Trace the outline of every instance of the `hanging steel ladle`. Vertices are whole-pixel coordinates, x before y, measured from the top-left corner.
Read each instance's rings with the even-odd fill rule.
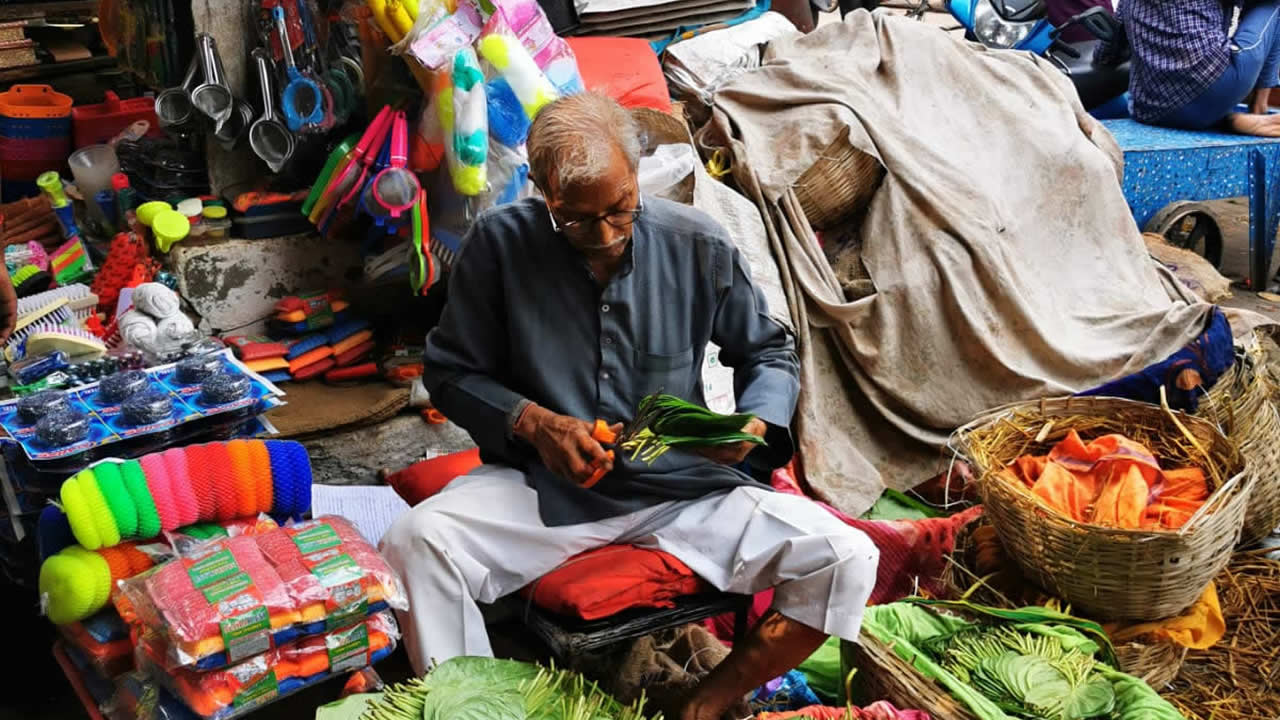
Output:
[[[256,65],[264,111],[262,115],[251,126],[249,132],[249,140],[251,148],[268,166],[274,172],[279,172],[291,156],[295,146],[294,135],[278,120],[274,103],[273,75],[269,57],[266,50],[259,48],[252,52]]]
[[[196,37],[197,53],[205,82],[191,92],[191,101],[194,106],[213,121],[216,133],[230,116],[234,108],[234,98],[221,73],[221,62],[217,55],[216,43],[213,37],[207,33],[198,33]]]

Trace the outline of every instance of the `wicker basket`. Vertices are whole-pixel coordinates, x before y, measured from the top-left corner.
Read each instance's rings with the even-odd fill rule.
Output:
[[[1220,379],[1201,402],[1199,414],[1218,425],[1239,448],[1256,480],[1248,503],[1240,539],[1240,546],[1249,546],[1268,536],[1280,523],[1280,414],[1277,410],[1275,396],[1277,390],[1267,371],[1265,356],[1256,343],[1239,357],[1234,367]]]
[[[658,146],[666,144],[684,144],[693,145],[688,126],[683,114],[683,105],[676,103],[671,114],[648,108],[634,108],[630,112],[639,129],[642,154],[647,155],[652,153]],[[685,204],[692,204],[695,174],[691,173],[673,188],[669,192],[670,197]]]
[[[919,673],[913,666],[898,656],[890,646],[863,630],[857,643],[843,643],[850,653],[846,656],[857,671],[855,677],[869,698],[888,701],[897,707],[925,710],[931,717],[949,720],[977,720],[976,716],[964,705],[952,697],[944,687]]]
[[[1242,457],[1221,432],[1202,419],[1166,411],[1156,406],[1116,398],[1074,397],[1020,404],[993,412],[956,431],[955,442],[973,464],[988,517],[1002,543],[1026,577],[1069,604],[1078,613],[1102,620],[1153,620],[1177,615],[1192,604],[1227,562],[1240,534],[1251,485]],[[1157,452],[1173,466],[1195,465],[1204,468],[1214,491],[1200,510],[1179,530],[1134,530],[1102,527],[1076,522],[1049,508],[1024,487],[1008,482],[997,475],[1020,455],[1045,453],[1074,427],[1088,438],[1118,432],[1149,446],[1167,444]],[[1183,428],[1197,439],[1194,444],[1186,440]]]
[[[1181,668],[1187,651],[1169,640],[1156,640],[1150,643],[1136,642],[1122,643],[1115,646],[1119,669],[1123,672],[1143,680],[1152,688],[1158,691],[1169,685],[1177,676]]]
[[[824,229],[835,226],[866,207],[884,176],[884,169],[878,159],[857,149],[850,143],[847,128],[838,138],[824,149],[816,162],[797,179],[793,186],[799,202],[811,226],[815,229]]]
[[[976,529],[988,524],[981,516],[964,526],[957,534],[954,549],[940,582],[946,597],[952,599],[963,598],[979,604],[1002,608],[1015,609],[1021,606],[1045,604],[1051,598],[1025,580],[1017,570],[1012,567],[995,575],[979,578],[972,565],[971,536]],[[1158,690],[1169,684],[1179,671],[1186,653],[1185,649],[1163,638],[1140,638],[1134,641],[1115,644],[1118,669],[1145,681],[1154,689]]]

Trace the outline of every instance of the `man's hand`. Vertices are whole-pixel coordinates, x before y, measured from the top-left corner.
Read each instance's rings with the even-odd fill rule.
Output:
[[[514,429],[515,434],[529,443],[537,450],[544,465],[555,474],[582,484],[588,480],[597,469],[603,468],[606,473],[613,469],[613,463],[599,442],[592,438],[593,423],[558,414],[536,405],[531,405],[520,418]],[[622,425],[618,424],[610,428],[616,433],[621,432]]]
[[[15,289],[11,281],[6,267],[0,262],[0,344],[6,343],[15,327],[18,301]]]
[[[742,462],[757,445],[753,443],[747,441],[732,444],[710,446],[698,448],[694,451],[716,462],[727,465],[736,465]],[[754,418],[741,429],[745,433],[763,437],[767,429],[766,423],[758,418]]]

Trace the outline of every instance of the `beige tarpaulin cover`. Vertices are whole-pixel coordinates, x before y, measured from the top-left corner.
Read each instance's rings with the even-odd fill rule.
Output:
[[[860,12],[808,35],[771,44],[764,65],[721,86],[712,123],[698,138],[703,147],[730,139],[736,181],[762,207],[802,347],[802,399],[796,422],[806,475],[816,494],[850,514],[871,505],[884,485],[900,488],[918,483],[945,466],[948,433],[984,410],[1013,401],[1082,391],[1154,363],[1181,348],[1204,328],[1213,307],[1198,301],[1149,258],[1121,191],[1117,147],[1109,134],[1084,113],[1068,80],[1049,64],[1023,52],[990,52],[909,19]],[[855,146],[880,158],[888,172],[861,226],[865,265],[875,286],[874,295],[847,302],[789,187],[846,128]]]

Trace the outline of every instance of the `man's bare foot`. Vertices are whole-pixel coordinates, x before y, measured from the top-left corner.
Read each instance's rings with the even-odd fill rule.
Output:
[[[1270,115],[1247,113],[1234,113],[1227,116],[1229,124],[1234,132],[1241,134],[1264,137],[1280,137],[1280,114]]]

